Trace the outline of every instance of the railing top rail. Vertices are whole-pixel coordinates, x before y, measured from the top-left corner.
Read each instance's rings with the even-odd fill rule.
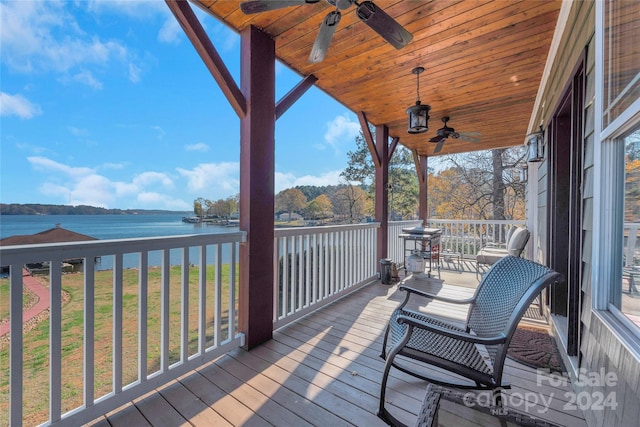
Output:
[[[432,218],[427,221],[430,222],[452,223],[463,224],[484,224],[488,225],[495,224],[501,225],[518,224],[524,224],[527,222],[524,220],[460,220],[444,219]]]
[[[402,224],[412,224],[418,222],[422,222],[422,220],[417,219],[415,220],[408,220],[392,221],[388,221],[389,224],[397,225]]]
[[[93,257],[107,254],[137,252],[144,250],[149,251],[205,245],[228,243],[241,243],[246,241],[247,232],[243,231],[224,233],[200,234],[176,236],[96,240],[76,242],[50,243],[4,246],[0,247],[0,264],[7,265],[16,262],[22,262],[26,256],[30,260],[38,259],[45,260],[49,259],[53,253],[64,259],[73,258]]]
[[[278,228],[275,229],[275,237],[285,237],[302,235],[315,234],[330,233],[340,231],[378,228],[379,228],[381,223],[375,222],[371,223],[364,223],[341,225],[324,226],[302,227]]]

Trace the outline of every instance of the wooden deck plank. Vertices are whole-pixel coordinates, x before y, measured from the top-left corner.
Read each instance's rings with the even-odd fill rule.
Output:
[[[274,332],[274,338],[249,352],[239,349],[184,376],[166,387],[96,421],[93,425],[105,425],[105,420],[114,425],[133,425],[136,420],[155,426],[180,425],[187,422],[196,425],[245,426],[386,426],[376,415],[384,361],[379,357],[387,318],[403,298],[396,285],[390,286],[377,283],[365,288]],[[507,358],[505,376],[514,386],[505,392],[505,400],[523,395],[530,404],[539,396],[551,399],[549,409],[538,417],[559,425],[577,427],[586,426],[581,414],[566,410],[568,386],[557,387],[546,380],[540,385],[537,371]],[[426,383],[392,368],[388,383],[387,406],[392,413],[409,426],[414,423],[426,389]],[[440,408],[440,426],[483,426],[496,419],[491,416],[449,401]],[[467,298],[475,292],[472,285],[458,287],[436,281],[421,281],[412,284],[452,298]],[[467,308],[433,301],[416,308],[448,319],[465,320]],[[450,374],[434,368],[434,374],[450,378]],[[537,416],[537,411],[547,408],[533,406],[531,415]]]
[[[221,416],[199,398],[191,392],[183,383],[177,381],[164,388],[159,392],[176,410],[192,424],[196,426],[208,426],[213,425],[220,420]]]
[[[143,427],[152,425],[147,420],[132,403],[123,406],[117,410],[107,414],[107,419],[111,427],[123,427],[138,426]]]
[[[309,399],[295,392],[295,387],[289,388],[289,379],[283,382],[274,380],[272,377],[278,377],[283,371],[279,372],[279,368],[272,369],[271,363],[267,362],[248,352],[234,352],[231,356],[239,362],[247,370],[251,370],[256,366],[263,365],[264,369],[257,375],[252,376],[249,382],[254,384],[262,390],[268,392],[272,399],[284,405],[313,425],[348,425],[346,422],[328,410]]]
[[[217,383],[216,379],[209,376],[208,368],[212,364],[207,364],[192,375],[182,378],[181,381],[192,392],[198,396],[201,401],[215,412],[226,424],[235,426],[240,425],[263,426],[269,425],[269,423],[258,415],[242,402],[238,401],[235,397],[230,395]]]
[[[294,381],[305,388],[295,390],[302,395],[313,400],[325,408],[331,408],[334,413],[350,423],[360,426],[365,425],[380,425],[381,420],[375,415],[377,400],[371,395],[349,386],[343,386],[340,381],[335,381],[334,377],[323,371],[318,371],[304,364],[300,364],[290,357],[277,354],[262,346],[251,351],[261,357],[280,367],[300,381]]]
[[[282,405],[270,399],[268,395],[262,393],[257,389],[253,387],[246,381],[247,367],[230,357],[225,357],[216,364],[210,365],[202,371],[210,378],[215,378],[216,383],[229,394],[246,405],[257,414],[272,424],[293,425],[303,427],[312,425],[288,409],[286,405]],[[257,371],[252,373],[256,375]],[[241,380],[240,377],[246,377]]]
[[[184,376],[179,380],[183,386],[200,399],[205,404],[210,407],[212,406],[214,402],[225,397],[226,393],[217,386],[197,372]],[[209,415],[214,421],[216,426],[232,426],[232,424],[221,414],[215,411]]]
[[[172,406],[167,401],[160,393],[151,393],[133,401],[136,407],[148,421],[151,425],[159,427],[165,427],[189,425],[186,419]]]

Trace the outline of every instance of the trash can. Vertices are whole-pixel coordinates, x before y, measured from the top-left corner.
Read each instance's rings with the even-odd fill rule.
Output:
[[[384,258],[380,260],[380,278],[382,284],[390,285],[392,282],[392,260],[389,258]]]

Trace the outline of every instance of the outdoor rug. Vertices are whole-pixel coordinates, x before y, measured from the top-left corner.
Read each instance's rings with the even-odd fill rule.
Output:
[[[567,372],[560,356],[553,337],[551,337],[546,329],[523,326],[519,326],[514,334],[507,352],[508,357],[518,362],[535,369],[548,369],[552,372]]]

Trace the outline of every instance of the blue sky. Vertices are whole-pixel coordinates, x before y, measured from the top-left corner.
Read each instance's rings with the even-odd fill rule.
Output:
[[[239,120],[166,5],[164,1],[64,1],[0,1],[0,203],[84,204],[112,208],[192,210],[194,198],[202,197],[214,200],[234,195],[239,189]],[[347,164],[347,152],[355,148],[354,139],[360,128],[355,115],[316,88],[312,89],[276,122],[276,192],[297,185],[329,185],[339,183],[339,174]],[[193,7],[234,78],[239,83],[240,36],[195,7]],[[276,69],[277,100],[302,79],[279,63]]]

